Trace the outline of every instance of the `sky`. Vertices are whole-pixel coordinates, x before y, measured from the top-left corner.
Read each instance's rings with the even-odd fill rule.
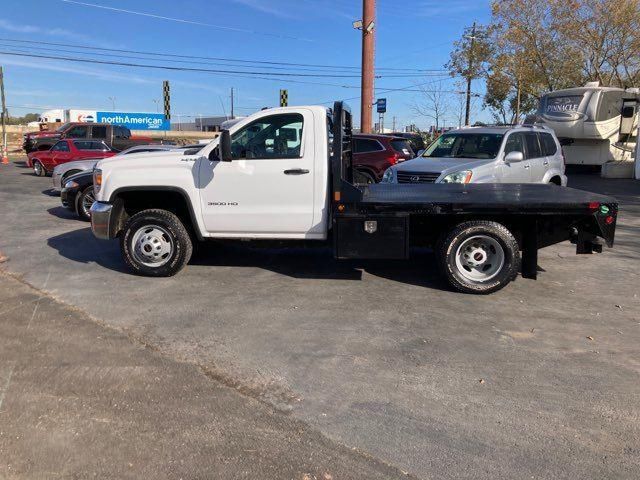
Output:
[[[153,112],[162,107],[162,80],[171,81],[173,119],[230,114],[230,88],[235,88],[235,115],[246,115],[266,106],[278,106],[279,88],[288,89],[290,105],[331,104],[334,100],[347,99],[359,124],[359,68],[362,36],[351,24],[361,17],[361,0],[135,0],[1,0],[0,23],[0,63],[4,68],[7,105],[11,115],[18,116],[51,108],[82,108],[119,111]],[[424,129],[434,122],[415,113],[413,106],[423,98],[417,87],[457,91],[463,88],[443,71],[453,44],[474,21],[486,23],[490,15],[489,0],[377,0],[376,44],[376,97],[387,97],[386,127],[390,127],[395,116],[397,129],[413,123]],[[162,70],[119,65],[72,62],[44,56],[212,70],[217,72]],[[454,113],[460,95],[450,94],[451,114],[446,123],[457,123]],[[478,100],[471,121],[487,119]],[[472,91],[482,93],[483,86],[478,81]],[[137,54],[133,52],[152,52],[160,55]]]

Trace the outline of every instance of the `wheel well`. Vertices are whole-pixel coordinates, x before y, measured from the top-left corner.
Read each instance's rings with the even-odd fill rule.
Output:
[[[562,182],[561,183],[561,178],[558,176],[553,176],[548,182],[556,185],[561,186]]]
[[[128,218],[143,210],[152,209],[161,209],[169,211],[177,215],[187,230],[191,233],[196,233],[197,229],[195,223],[194,214],[191,208],[189,201],[183,192],[172,190],[132,190],[132,191],[117,192],[113,199],[113,203],[118,206],[119,213],[115,228],[116,232],[120,233]]]
[[[62,177],[64,179],[65,179],[71,176],[81,172],[83,170],[79,170],[75,169],[77,170],[71,170],[65,173]]]
[[[355,170],[359,172],[364,173],[369,175],[377,182],[378,178],[376,174],[371,168],[362,166],[355,166],[354,169]]]

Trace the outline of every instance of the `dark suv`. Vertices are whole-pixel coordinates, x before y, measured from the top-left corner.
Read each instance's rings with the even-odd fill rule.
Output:
[[[415,155],[410,145],[409,141],[403,138],[393,137],[386,135],[362,134],[355,134],[353,137],[353,158],[354,176],[355,183],[364,184],[379,183],[387,168],[400,162],[414,158]]]
[[[393,132],[395,133],[385,134],[394,137],[400,137],[405,139],[409,141],[411,147],[416,155],[421,151],[426,148],[424,141],[422,137],[419,133],[411,132]]]

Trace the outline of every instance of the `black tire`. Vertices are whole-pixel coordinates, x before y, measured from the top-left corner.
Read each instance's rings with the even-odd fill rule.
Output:
[[[91,220],[89,209],[90,208],[89,201],[92,205],[94,200],[94,192],[93,185],[90,185],[81,192],[76,196],[75,206],[78,217],[82,220],[87,222]]]
[[[46,170],[43,166],[40,161],[34,159],[33,164],[34,174],[37,176],[42,177],[47,175],[47,171]]]
[[[151,209],[142,211],[132,216],[127,222],[120,238],[120,242],[123,259],[129,268],[136,274],[154,277],[167,277],[175,275],[189,262],[193,249],[192,241],[187,230],[178,217],[169,211],[157,209]],[[162,258],[164,263],[157,266],[146,264],[140,260],[140,255],[132,244],[138,234],[144,235],[144,228],[158,227],[164,231],[162,237],[164,241],[172,243],[173,248],[166,258]]]
[[[500,290],[516,278],[520,268],[520,256],[519,245],[511,232],[502,224],[491,221],[469,221],[458,225],[440,241],[436,249],[438,267],[451,286],[460,292],[474,294],[488,294]],[[460,247],[467,241],[478,236],[488,237],[501,247],[503,256],[502,266],[493,277],[485,281],[471,279],[463,274],[456,261]]]
[[[353,177],[354,175],[354,184],[359,185],[366,185],[373,184],[377,183],[373,175],[368,172],[359,170],[354,170]]]

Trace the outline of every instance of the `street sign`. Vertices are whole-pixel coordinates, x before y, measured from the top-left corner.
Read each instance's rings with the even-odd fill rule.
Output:
[[[280,107],[287,107],[288,105],[288,90],[282,89],[280,91]]]
[[[378,98],[376,102],[377,109],[377,113],[386,113],[387,109],[387,99],[385,98]]]
[[[170,120],[171,119],[170,108],[170,88],[169,81],[164,80],[166,81],[163,81],[163,86],[164,108],[164,116],[166,120]]]

